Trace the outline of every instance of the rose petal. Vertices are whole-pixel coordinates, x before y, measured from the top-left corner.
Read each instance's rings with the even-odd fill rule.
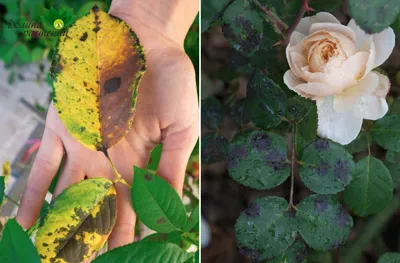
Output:
[[[330,139],[334,141],[343,145],[349,144],[351,142],[356,138],[361,129],[362,123],[362,118],[355,116],[350,112],[344,113],[337,113],[333,108],[333,96],[329,96],[324,98],[316,98],[318,113],[318,132],[319,136]]]
[[[373,39],[375,47],[376,53],[375,59],[374,68],[379,66],[385,62],[389,57],[393,50],[395,45],[395,35],[393,29],[389,27],[377,34],[373,34]]]
[[[348,22],[348,27],[350,27],[354,31],[356,38],[356,47],[359,49],[363,46],[365,42],[369,39],[370,35],[368,34],[359,27],[356,23],[354,19],[351,19],[349,23]]]
[[[363,95],[371,92],[367,92],[373,90],[377,86],[379,82],[379,78],[377,74],[371,72],[360,81],[354,86],[350,88],[346,89],[339,94],[334,96],[334,104],[333,106],[335,111],[340,113],[344,112],[348,112],[353,110],[356,104],[360,103]]]
[[[340,24],[340,23],[332,14],[325,12],[320,12],[313,16],[302,18],[300,22],[296,28],[295,31],[299,32],[305,35],[309,35],[309,31],[312,24],[317,23],[333,23]]]
[[[303,96],[308,98],[312,98],[318,96],[324,96],[331,95],[334,88],[329,85],[325,83],[316,82],[312,82],[308,83],[304,82],[295,86],[292,85],[296,84],[294,80],[291,84],[292,86],[290,87],[289,88],[299,94]],[[297,79],[301,79],[297,77],[296,75]],[[285,74],[286,75],[287,71]],[[293,73],[292,74],[295,76]]]
[[[297,91],[295,88],[296,87],[301,84],[303,84],[306,82],[294,74],[291,70],[289,70],[285,72],[284,77],[284,82],[288,87],[290,89],[294,91],[300,95],[307,98],[312,98],[312,95],[302,92]]]
[[[305,35],[299,32],[295,31],[291,34],[290,39],[290,43],[292,46],[296,45],[305,38]]]
[[[291,70],[298,76],[301,77],[301,68],[307,65],[307,61],[305,57],[300,54],[296,52],[289,52],[290,47],[288,45],[288,48],[286,50],[286,54],[288,62],[289,65]]]
[[[370,53],[368,59],[364,75],[365,76],[373,70],[375,62],[376,52],[374,43],[373,38],[371,35],[368,40],[367,40],[361,48],[360,51],[366,51]]]
[[[310,34],[320,31],[335,32],[343,35],[346,36],[352,40],[355,41],[355,34],[353,30],[351,28],[341,24],[333,23],[315,23],[311,25],[310,30]]]

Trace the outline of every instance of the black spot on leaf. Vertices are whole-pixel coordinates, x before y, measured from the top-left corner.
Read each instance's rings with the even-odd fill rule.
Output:
[[[87,82],[85,81],[83,81],[83,85],[86,87],[87,86]]]
[[[327,175],[328,172],[330,167],[329,163],[325,162],[322,162],[321,165],[316,168],[318,175],[323,176]]]
[[[245,247],[241,247],[239,250],[240,254],[251,258],[253,263],[260,262],[262,262],[262,258],[260,253],[256,250],[251,248]]]
[[[321,151],[326,150],[329,146],[329,141],[326,139],[319,139],[315,141],[314,142],[314,147],[317,149],[315,150]]]
[[[348,161],[344,161],[340,160],[336,162],[334,166],[334,176],[340,180],[344,182],[347,182],[349,177],[349,165]]]
[[[99,7],[95,4],[92,9],[96,14],[99,10]]]
[[[166,223],[166,219],[163,217],[159,218],[156,222],[158,224],[162,224]]]
[[[329,205],[327,196],[320,195],[322,196],[318,196],[315,200],[315,204],[314,202],[315,207],[315,211],[318,213],[320,213],[325,212]]]
[[[101,28],[97,25],[96,27],[92,29],[96,34]]]
[[[77,56],[76,58],[75,56],[73,59],[74,62],[77,62],[78,60]]]
[[[260,151],[264,151],[269,149],[268,148],[270,147],[270,137],[266,134],[262,133],[258,133],[254,135],[251,142],[253,147]]]
[[[342,242],[342,240],[336,240],[334,241],[330,244],[328,249],[330,250],[334,250],[337,249],[341,246]]]
[[[105,95],[116,92],[121,86],[121,78],[119,77],[113,77],[115,78],[108,79],[104,84],[104,91]]]
[[[347,212],[342,208],[341,208],[335,218],[335,223],[339,226],[343,228],[347,228],[347,226],[349,222],[349,218]]]
[[[265,155],[265,159],[268,166],[272,167],[275,170],[273,171],[277,171],[286,167],[287,165],[286,161],[286,157],[285,153],[282,152],[277,150],[272,150]]]
[[[80,41],[85,41],[87,39],[88,35],[87,31],[86,33],[85,31],[80,38]]]
[[[245,211],[246,216],[249,218],[255,218],[259,216],[260,216],[261,209],[260,205],[256,203],[252,203]]]
[[[153,178],[153,176],[151,174],[147,173],[144,175],[144,179],[147,181],[151,181]]]

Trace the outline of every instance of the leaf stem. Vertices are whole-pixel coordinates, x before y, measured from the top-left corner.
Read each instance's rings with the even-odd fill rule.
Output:
[[[9,196],[8,195],[4,195],[5,198],[12,203],[17,206],[19,206],[19,203],[14,200]]]
[[[113,183],[115,183],[119,182],[123,184],[129,188],[131,189],[131,185],[127,182],[126,181],[119,173],[114,165],[108,156],[107,154],[106,156],[107,158],[116,176],[116,177],[113,181]]]
[[[272,23],[276,26],[276,28],[282,32],[285,32],[288,27],[287,26],[281,19],[267,8],[262,5],[258,0],[250,0],[259,8],[270,18]]]
[[[290,194],[289,205],[288,210],[291,211],[294,206],[293,201],[294,191],[295,171],[297,163],[296,156],[295,141],[296,129],[296,125],[294,122],[293,125],[291,136],[292,134],[291,143],[291,181]]]

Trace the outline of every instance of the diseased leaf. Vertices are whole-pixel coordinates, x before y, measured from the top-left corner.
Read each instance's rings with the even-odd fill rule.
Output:
[[[232,119],[237,125],[242,126],[250,122],[250,119],[247,111],[246,100],[247,99],[243,98],[241,99],[236,101],[231,105],[230,110],[230,115]]]
[[[396,152],[400,152],[400,115],[387,115],[381,119],[377,120],[374,125],[370,131],[373,139],[382,147],[388,150],[391,150]]]
[[[229,144],[228,140],[223,136],[217,133],[213,133],[202,138],[201,142],[201,153],[202,163],[206,164],[210,164],[221,161],[226,160]]]
[[[231,177],[240,183],[246,186],[257,189],[269,189],[278,186],[286,180],[290,174],[290,169],[289,162],[287,159],[287,146],[286,142],[281,136],[271,133],[260,131],[250,131],[241,133],[235,136],[230,146],[230,150],[227,167]]]
[[[201,5],[201,28],[202,32],[205,32],[214,21],[220,16],[220,12],[229,4],[230,0],[222,0],[218,1],[208,0],[203,0],[202,4]]]
[[[65,190],[53,200],[47,213],[40,218],[39,228],[36,236],[35,243],[37,249],[42,259],[42,263],[65,262],[81,262],[90,258],[92,254],[102,248],[112,230],[116,220],[117,211],[116,198],[116,192],[112,182],[107,179],[102,178],[86,179],[73,185]]]
[[[333,194],[344,190],[347,185],[349,185],[352,178],[352,174],[354,166],[354,163],[350,154],[346,152],[343,146],[326,139],[317,139],[304,150],[301,157],[300,176],[305,185],[311,190],[320,194]]]
[[[270,263],[303,263],[307,256],[307,248],[303,240],[299,239],[294,242],[288,249],[281,254],[277,256],[273,259],[267,262]]]
[[[393,184],[391,176],[388,170],[382,162],[374,157],[369,155],[358,162],[355,167],[351,184],[345,189],[343,197],[347,206],[359,216],[366,216],[380,212],[389,204],[393,196]]]
[[[147,165],[147,169],[155,171],[157,170],[160,161],[162,150],[162,144],[160,143],[153,149],[150,155],[149,163]]]
[[[366,33],[370,34],[379,32],[390,26],[395,20],[400,10],[400,2],[397,0],[349,0],[348,5],[351,16],[355,19],[357,23]]]
[[[248,208],[241,213],[235,225],[235,230],[237,239],[237,243],[241,254],[251,257],[254,262],[260,262],[278,255],[284,251],[294,242],[297,230],[295,220],[292,214],[286,212],[288,205],[287,201],[282,198],[273,196],[256,199]]]
[[[287,103],[286,116],[289,120],[293,121],[300,122],[308,115],[311,110],[313,106],[313,103],[309,100],[303,98],[299,96],[295,96],[288,99]]]
[[[297,128],[298,132],[306,142],[310,142],[314,140],[316,138],[317,132],[317,122],[318,118],[317,113],[317,108],[315,104],[313,104],[308,112],[302,120],[297,124]]]
[[[202,100],[201,105],[201,111],[202,123],[211,129],[218,129],[219,126],[223,123],[224,117],[223,106],[219,100],[213,96],[212,96]]]
[[[250,79],[247,86],[247,110],[251,120],[255,126],[265,129],[273,128],[280,124],[281,121],[286,109],[286,95],[275,83],[264,74],[257,72]]]
[[[128,132],[134,115],[139,83],[145,71],[145,59],[143,50],[136,35],[127,24],[118,18],[105,13],[95,6],[89,14],[76,21],[68,30],[68,34],[61,37],[52,61],[51,71],[54,81],[54,96],[53,101],[61,119],[68,130],[77,140],[90,149],[103,151],[117,143]]]
[[[146,171],[135,166],[134,169],[134,177],[131,192],[132,201],[134,209],[142,222],[151,229],[160,233],[168,233],[183,229],[187,222],[187,218],[185,209],[181,199],[175,190],[162,178],[148,171]]]
[[[379,259],[377,263],[400,263],[400,253],[384,253]]]
[[[346,242],[348,236],[353,225],[353,220],[352,218],[333,195],[310,195],[300,202],[297,206],[297,210],[296,217],[300,234],[308,245],[312,248],[319,251],[333,250],[336,249]]]
[[[0,243],[0,262],[3,263],[41,263],[40,258],[33,244],[29,237],[24,231],[21,226],[17,223],[15,219],[11,219],[7,221],[7,222],[3,231],[2,236]]]
[[[106,253],[96,259],[91,263],[119,263],[124,262],[147,263],[156,263],[177,262],[185,262],[193,257],[193,256],[174,244],[168,243],[158,243],[140,242],[136,242],[125,246],[119,247]]]
[[[368,147],[368,136],[370,136],[369,134],[364,131],[361,131],[355,140],[354,140],[349,144],[345,146],[347,151],[352,154],[366,150]]]

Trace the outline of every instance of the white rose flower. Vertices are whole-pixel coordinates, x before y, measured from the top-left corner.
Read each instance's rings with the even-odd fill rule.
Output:
[[[395,43],[395,34],[390,27],[379,33],[371,35],[364,32],[352,19],[347,26],[341,24],[332,14],[321,12],[314,16],[303,18],[291,36],[289,44],[286,49],[286,55],[290,68],[284,75],[284,82],[292,90],[302,96],[316,101],[318,112],[318,134],[322,137],[328,138],[343,145],[348,144],[356,138],[361,128],[363,119],[376,120],[383,117],[389,109],[385,99],[390,87],[389,79],[385,76],[372,70],[382,64],[392,53]]]

